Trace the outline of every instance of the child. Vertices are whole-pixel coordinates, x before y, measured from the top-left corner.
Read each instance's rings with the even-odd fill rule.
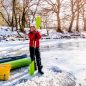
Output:
[[[39,52],[40,42],[39,40],[41,39],[41,36],[39,32],[37,31],[36,30],[35,26],[31,26],[30,28],[30,32],[29,32],[28,36],[30,40],[29,46],[30,52],[30,57],[32,62],[34,59],[35,63],[35,70],[38,69],[38,71],[40,74],[44,74],[42,70],[42,66],[43,67],[41,63],[40,50]],[[36,59],[35,57],[36,55]],[[37,65],[37,66],[36,67],[36,65]]]

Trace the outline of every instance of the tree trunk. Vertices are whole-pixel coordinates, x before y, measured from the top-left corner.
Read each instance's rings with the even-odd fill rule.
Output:
[[[74,11],[74,7],[73,0],[71,0],[71,14],[72,12],[71,16],[72,15],[70,24],[68,32],[72,32],[72,28],[74,20],[74,13],[75,15]]]
[[[13,22],[15,19],[15,24],[16,30],[19,36],[22,37],[19,33],[17,20],[16,9],[15,8],[16,4],[16,0],[13,0]]]
[[[14,20],[13,16],[13,12],[12,14],[12,23],[11,24],[12,30],[13,32],[14,23],[13,18]]]
[[[77,1],[77,15],[76,26],[76,31],[79,32],[79,1]]]
[[[86,21],[85,10],[85,6],[83,4],[83,19],[84,27],[84,31],[86,31]]]
[[[25,10],[23,8],[22,20],[21,31],[22,32],[26,32],[24,31],[25,25],[25,21],[26,23],[25,18]]]
[[[76,26],[76,31],[79,32],[79,12],[77,15]]]
[[[72,16],[71,21],[68,32],[72,32],[72,28],[74,19],[74,16]]]
[[[84,19],[84,31],[86,31],[86,19]]]
[[[57,16],[57,23],[58,27],[57,28],[57,32],[62,32],[61,27],[60,14],[60,0],[57,0],[58,7],[57,5],[58,9]]]
[[[61,28],[61,24],[60,19],[58,14],[57,17],[58,20],[57,23],[58,23],[57,32],[62,32]]]

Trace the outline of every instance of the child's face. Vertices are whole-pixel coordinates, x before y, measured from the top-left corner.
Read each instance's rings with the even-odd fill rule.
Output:
[[[32,26],[30,29],[30,31],[35,31],[36,29],[36,28]]]

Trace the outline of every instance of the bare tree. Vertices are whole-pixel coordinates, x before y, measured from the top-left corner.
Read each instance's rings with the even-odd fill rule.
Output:
[[[1,8],[0,13],[2,17],[9,27],[10,25],[11,27],[11,22],[10,17],[11,19],[10,14],[8,8],[10,7],[4,3],[4,0],[0,0],[0,2]],[[8,0],[7,1],[10,3]]]
[[[45,0],[48,4],[49,6],[50,4],[51,8],[45,8],[45,10],[49,11],[47,12],[51,12],[51,11],[55,13],[56,13],[57,19],[57,27],[56,31],[59,32],[64,32],[61,30],[61,26],[60,15],[61,3],[63,0],[56,0],[55,4],[52,0]]]
[[[84,6],[83,4],[82,11],[83,21],[84,25],[84,29],[82,30],[86,31],[86,14],[85,16],[86,12],[86,0],[83,0]]]
[[[61,9],[60,4],[61,6],[60,0],[55,0],[57,1],[56,5],[58,10],[57,11],[57,17],[58,23],[57,21],[58,25],[57,32],[62,32],[61,28],[60,15],[60,7]]]
[[[75,16],[74,5],[75,5],[74,0],[71,0],[71,20],[68,32],[72,32],[73,21],[74,21]]]
[[[80,32],[79,31],[79,21],[80,11],[79,7],[80,9],[81,0],[77,0],[77,6],[76,4],[77,9],[77,13],[76,17],[77,15],[76,24],[76,31]]]
[[[80,11],[82,8],[84,4],[83,2],[82,4],[82,0],[70,0],[71,2],[71,20],[68,32],[72,32],[73,23],[75,19],[76,16],[76,31],[79,31],[79,23]]]
[[[80,22],[83,21],[84,25],[84,30],[86,30],[86,15],[85,17],[86,13],[86,0],[68,0],[70,1],[62,0],[55,0],[57,1],[49,0],[34,0],[36,1],[32,0],[21,0],[21,2],[18,0],[7,0],[9,2],[7,3],[6,4],[6,0],[1,0],[0,1],[0,14],[4,20],[7,24],[7,25],[12,27],[12,31],[16,26],[16,30],[19,31],[24,32],[24,28],[28,26],[29,28],[31,21],[32,23],[35,19],[36,14],[38,14],[42,17],[45,17],[46,19],[45,23],[43,20],[43,24],[45,27],[46,29],[49,25],[49,23],[54,22],[55,22],[57,26],[54,27],[56,27],[56,31],[59,32],[63,32],[63,29],[68,29],[68,32],[72,32],[73,31],[73,27],[75,27],[75,30],[79,32]],[[52,19],[51,17],[51,20],[49,16],[52,15],[53,13],[56,19]],[[43,3],[44,3],[48,6],[43,6],[42,2]],[[68,9],[67,6],[66,7],[67,4],[68,6]],[[36,7],[35,8],[35,9],[32,8]],[[47,13],[46,14],[46,15],[43,14]],[[82,19],[81,21],[79,20]],[[65,6],[65,4],[66,2],[66,4]],[[66,27],[65,25],[66,23]]]

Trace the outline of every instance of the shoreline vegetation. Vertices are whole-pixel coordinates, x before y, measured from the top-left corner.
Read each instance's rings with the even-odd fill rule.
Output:
[[[47,34],[47,30],[45,29],[41,29],[40,31],[42,35],[42,39],[40,40],[49,39],[75,39],[80,38],[85,39],[86,37],[86,33],[84,32],[71,32],[73,33],[65,32],[63,33],[57,32],[54,30],[49,30]],[[4,40],[7,41],[17,41],[15,40],[21,41],[28,40],[28,38],[26,34],[24,33],[19,32],[22,36],[21,38],[16,31],[12,31],[9,29],[5,27],[2,29],[0,27],[0,42]],[[29,29],[27,29],[26,32],[28,32],[27,30]],[[27,34],[28,34],[29,33],[27,33]]]

